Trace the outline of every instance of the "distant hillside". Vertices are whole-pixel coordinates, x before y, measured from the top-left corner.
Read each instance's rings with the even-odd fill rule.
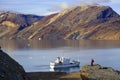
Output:
[[[10,39],[44,39],[51,40],[68,39],[75,40],[84,39],[101,40],[120,40],[120,15],[119,15],[111,8],[107,6],[80,6],[82,7],[77,7],[65,10],[59,13],[53,14],[45,17],[38,21],[33,23],[31,26],[27,27],[24,29],[20,31],[16,34],[11,36],[6,36]]]
[[[20,14],[11,12],[7,11],[9,12],[3,11],[1,11],[0,14],[0,38],[4,38],[7,39],[5,38],[9,39],[8,38],[13,36],[14,35],[15,35],[20,31],[29,26],[33,23],[43,18],[43,16],[29,15]]]

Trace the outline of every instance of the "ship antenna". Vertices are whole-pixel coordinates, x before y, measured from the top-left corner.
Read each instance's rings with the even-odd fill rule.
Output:
[[[63,50],[62,56],[64,59],[64,52]]]
[[[64,52],[62,56],[64,57]]]

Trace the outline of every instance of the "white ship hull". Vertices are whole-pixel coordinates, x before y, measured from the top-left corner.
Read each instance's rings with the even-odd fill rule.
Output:
[[[75,62],[75,63],[63,64],[50,63],[50,68],[54,69],[57,68],[63,68],[72,67],[76,67],[80,65],[80,62]]]

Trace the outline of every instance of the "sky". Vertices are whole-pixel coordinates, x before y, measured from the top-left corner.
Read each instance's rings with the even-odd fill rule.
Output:
[[[27,14],[31,14],[42,15],[47,15],[61,11],[65,9],[78,6],[89,5],[93,5],[97,4],[109,6],[113,8],[119,15],[120,13],[120,0],[0,0],[0,11],[3,10],[11,11],[16,12]]]

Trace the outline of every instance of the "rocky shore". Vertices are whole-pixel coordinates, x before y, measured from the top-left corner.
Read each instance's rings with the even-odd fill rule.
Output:
[[[110,67],[104,67],[98,64],[94,64],[93,66],[87,65],[83,66],[81,70],[82,71],[70,73],[60,72],[34,72],[26,73],[21,65],[19,65],[16,61],[9,57],[9,55],[8,55],[4,52],[1,50],[0,51],[0,80],[120,80],[120,72]]]
[[[24,70],[23,67],[10,57],[8,56],[10,55],[8,55],[0,49],[0,80],[28,80],[28,79]]]
[[[87,78],[89,79],[87,80],[120,80],[120,72],[116,70],[112,69],[114,68],[108,67],[103,67],[98,64],[96,64],[93,66],[87,65],[82,67],[82,69],[80,73],[81,73],[81,75]]]

